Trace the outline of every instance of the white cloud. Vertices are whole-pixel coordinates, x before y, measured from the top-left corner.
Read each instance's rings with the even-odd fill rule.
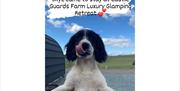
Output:
[[[108,54],[109,56],[113,56],[124,55],[131,55],[132,53],[125,52],[121,51],[116,51],[118,52],[111,52],[113,53],[109,52]]]
[[[133,15],[132,14],[129,20],[129,25],[133,27],[134,29],[135,23],[135,16]]]
[[[48,22],[53,25],[53,26],[59,28],[57,27],[61,27],[64,26],[66,22],[63,20],[59,21],[61,20],[48,19]]]
[[[108,52],[108,55],[111,56],[126,55],[131,55],[135,54],[134,51],[127,52],[123,51],[117,51],[115,52]]]
[[[123,16],[129,16],[129,13],[123,14],[115,14],[117,13],[113,14],[107,14],[105,13],[102,17],[107,20],[117,18]]]
[[[108,45],[116,47],[129,47],[130,46],[130,42],[129,39],[123,38],[102,38],[104,43],[106,44],[104,45]]]
[[[129,22],[128,22],[131,27],[132,25],[133,29],[135,25],[135,17],[134,10],[129,10],[129,11],[123,14],[105,14],[104,13],[103,18],[107,20],[120,17],[125,16],[130,17],[129,20]],[[134,8],[134,5],[131,6]]]
[[[136,6],[135,5],[131,5],[131,10],[129,10],[124,13],[111,13],[103,15],[103,18],[107,19],[116,18],[123,16],[129,16],[134,15],[134,10],[132,9]]]
[[[108,55],[110,56],[114,56],[123,55],[123,52],[121,51],[119,52],[109,52]]]
[[[70,25],[68,24],[65,25],[66,31],[66,32],[75,33],[80,30],[83,29],[84,29],[84,27],[79,25],[75,23],[71,23]]]
[[[66,21],[64,20],[60,20],[48,19],[47,21],[55,27],[58,28],[62,27],[63,28],[67,31],[66,32],[72,33],[76,33],[78,31],[82,29],[88,29],[90,28],[85,28],[82,26],[75,23],[71,23],[71,24],[66,23]]]
[[[131,10],[128,10],[126,13],[122,14],[109,14],[110,17],[114,18],[124,16],[130,16],[131,14]]]

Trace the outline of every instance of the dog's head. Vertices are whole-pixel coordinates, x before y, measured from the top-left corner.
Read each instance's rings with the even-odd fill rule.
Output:
[[[92,31],[90,30],[84,29],[79,31],[71,37],[69,41],[66,45],[65,48],[66,46],[66,56],[69,61],[73,61],[77,59],[78,58],[82,58],[86,59],[89,58],[94,57],[96,61],[100,63],[105,62],[105,61],[107,57],[107,53],[106,53],[104,45],[102,40],[99,35]]]

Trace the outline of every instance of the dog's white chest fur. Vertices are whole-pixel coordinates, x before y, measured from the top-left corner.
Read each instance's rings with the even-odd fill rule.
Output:
[[[82,62],[78,64],[78,63],[76,64],[68,74],[66,79],[72,79],[74,84],[74,91],[98,91],[98,88],[100,88],[104,86],[105,84],[106,86],[106,82],[104,78],[104,77],[96,66],[95,60],[94,63],[90,62]]]
[[[81,75],[81,78],[74,81],[78,83],[76,84],[75,85],[75,91],[98,91],[98,87],[99,88],[103,86],[101,85],[105,83],[101,81],[103,80],[99,80],[102,78],[98,79],[96,79],[92,74],[88,76],[87,75],[85,76],[86,75]]]
[[[98,68],[96,62],[92,60],[78,60],[77,62],[72,68],[67,75],[66,78],[64,85],[62,85],[59,87],[53,90],[54,91],[113,91],[112,89],[108,87],[106,81],[104,77]]]

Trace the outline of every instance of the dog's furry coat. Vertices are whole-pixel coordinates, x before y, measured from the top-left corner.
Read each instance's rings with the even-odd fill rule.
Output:
[[[76,58],[76,62],[75,64],[69,72],[66,77],[64,84],[58,87],[51,91],[114,91],[112,88],[108,87],[106,81],[104,77],[97,66],[97,62],[99,62],[100,63],[105,61],[107,55],[105,51],[104,45],[101,39],[97,34],[92,31],[88,30],[81,30],[73,36],[71,38],[69,42],[66,46],[67,48],[66,55],[68,60],[72,60],[73,62]],[[85,57],[86,58],[78,56],[75,47],[75,43],[79,43],[85,38],[90,43],[92,55]],[[84,36],[86,37],[83,37]],[[99,53],[96,53],[97,52]]]

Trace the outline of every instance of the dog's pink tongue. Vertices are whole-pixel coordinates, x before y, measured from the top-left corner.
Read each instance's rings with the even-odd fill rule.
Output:
[[[82,47],[81,45],[77,45],[76,48],[76,50],[78,54],[82,54],[85,53],[85,52]]]

